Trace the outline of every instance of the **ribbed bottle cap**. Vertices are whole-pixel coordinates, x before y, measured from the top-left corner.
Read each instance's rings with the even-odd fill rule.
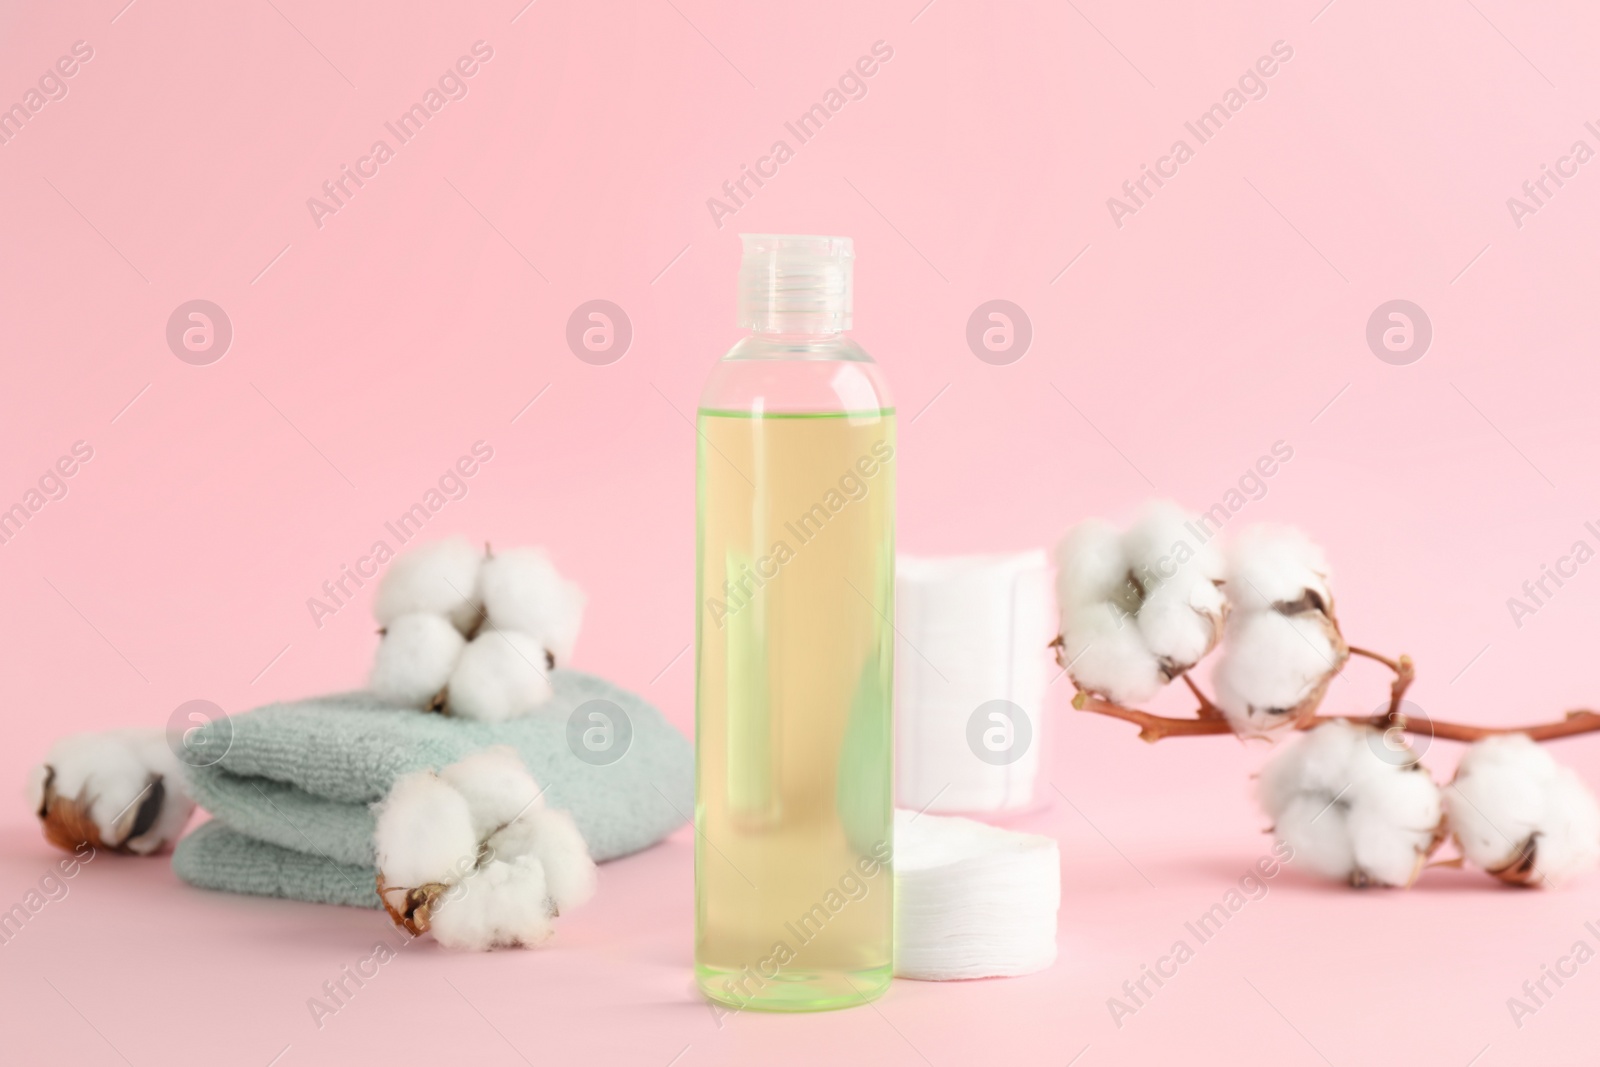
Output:
[[[759,332],[834,333],[851,328],[853,261],[852,239],[833,236],[742,234],[743,256],[740,272],[739,325]]]

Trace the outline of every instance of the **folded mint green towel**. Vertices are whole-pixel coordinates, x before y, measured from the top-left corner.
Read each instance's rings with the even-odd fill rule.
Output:
[[[395,778],[418,769],[438,769],[484,747],[506,743],[517,749],[551,806],[570,811],[597,862],[624,856],[658,841],[688,820],[694,801],[692,744],[646,701],[595,676],[562,669],[552,672],[553,700],[529,716],[504,723],[481,723],[401,708],[364,691],[276,704],[207,725],[193,740],[195,750],[226,748],[224,756],[211,766],[187,769],[193,796],[214,818],[180,842],[172,860],[177,875],[193,885],[227,891],[376,907],[372,804],[386,795]]]
[[[247,836],[215,819],[207,821],[180,841],[173,856],[174,871],[185,881],[202,888],[323,903],[376,908],[382,907],[375,890],[375,870],[367,866],[344,864],[310,853],[287,849]]]

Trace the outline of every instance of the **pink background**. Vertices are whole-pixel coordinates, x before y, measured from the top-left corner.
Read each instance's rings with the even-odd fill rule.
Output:
[[[577,663],[645,693],[687,732],[692,724],[693,404],[710,364],[731,342],[739,231],[838,232],[857,242],[857,338],[884,363],[902,406],[900,543],[917,554],[1035,547],[1089,513],[1122,516],[1155,491],[1208,507],[1280,439],[1295,455],[1231,524],[1288,519],[1311,530],[1335,560],[1341,619],[1355,642],[1417,657],[1416,701],[1435,717],[1487,723],[1538,721],[1593,700],[1598,562],[1517,628],[1505,603],[1599,519],[1593,328],[1600,162],[1590,162],[1519,228],[1505,203],[1600,120],[1596,17],[1581,4],[1473,0],[1136,3],[815,2],[785,7],[691,0],[426,5],[97,0],[0,8],[0,105],[16,101],[79,39],[95,54],[0,152],[0,506],[10,506],[78,439],[95,455],[0,553],[9,733],[0,778],[15,783],[64,731],[163,721],[184,700],[207,698],[230,710],[360,683],[374,644],[369,589],[318,628],[305,605],[479,439],[495,456],[426,531],[548,546],[592,596]],[[691,846],[687,834],[603,870],[600,896],[542,952],[466,956],[415,945],[319,1031],[304,1002],[386,931],[378,914],[202,893],[178,884],[164,861],[97,860],[0,952],[6,1041],[72,1064],[418,1062],[476,1051],[476,1062],[779,1063],[1158,1062],[1587,1063],[1600,964],[1592,964],[1518,1030],[1504,1002],[1600,921],[1600,878],[1554,894],[1497,891],[1482,876],[1435,870],[1411,893],[1349,893],[1284,872],[1136,1016],[1115,1027],[1105,1003],[1269,848],[1247,779],[1264,752],[1220,738],[1142,746],[1128,728],[1072,713],[1055,685],[1056,806],[1028,822],[1063,841],[1060,962],[1034,978],[951,985],[899,983],[873,1008],[807,1018],[739,1016],[719,1030],[691,991]],[[704,204],[881,39],[894,58],[721,229]],[[1294,58],[1135,215],[1113,224],[1105,200],[1156,157],[1280,39]],[[494,50],[466,87],[319,229],[305,205],[479,39]],[[0,816],[0,906],[16,903],[53,861],[19,797]],[[963,338],[972,309],[994,298],[1025,308],[1035,339],[1011,366],[980,363]],[[634,338],[620,362],[589,366],[564,343],[568,315],[597,297],[625,308]],[[1426,309],[1435,338],[1420,362],[1391,366],[1363,338],[1373,308],[1400,297]],[[235,330],[224,359],[194,367],[167,348],[167,317],[193,298],[220,304]],[[1368,664],[1333,687],[1328,710],[1369,711],[1387,681]],[[1600,783],[1600,743],[1580,738],[1559,751]],[[1427,761],[1446,777],[1460,748],[1439,742]]]

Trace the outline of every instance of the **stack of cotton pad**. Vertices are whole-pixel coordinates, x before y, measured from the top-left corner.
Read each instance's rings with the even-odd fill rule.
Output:
[[[1060,901],[1060,864],[1058,843],[1051,838],[999,829],[966,818],[895,812],[895,974],[902,978],[942,980],[1022,975],[1045,969],[1055,960],[1057,914]]]
[[[1051,673],[1049,644],[1058,629],[1048,562],[1042,549],[1011,554],[922,558],[900,555],[897,560],[895,728],[896,803],[904,808],[946,814],[1023,811],[1039,805],[1044,769],[1044,704]]]

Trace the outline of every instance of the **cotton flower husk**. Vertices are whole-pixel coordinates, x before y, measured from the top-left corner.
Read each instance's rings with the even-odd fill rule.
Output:
[[[1444,835],[1442,799],[1437,784],[1405,748],[1400,759],[1380,730],[1335,719],[1299,736],[1265,765],[1258,784],[1258,799],[1271,819],[1276,836],[1293,849],[1295,863],[1323,876],[1358,886],[1410,887]]]
[[[1233,609],[1212,677],[1216,703],[1239,736],[1266,736],[1304,723],[1314,715],[1332,681],[1350,654],[1338,624],[1329,582],[1330,570],[1321,549],[1293,527],[1262,525],[1245,529],[1229,551],[1226,587]]]
[[[501,722],[524,715],[549,700],[553,692],[549,677],[545,650],[537,638],[522,632],[487,627],[465,646],[449,678],[447,704],[450,712],[460,717],[485,722]]]
[[[569,814],[545,807],[539,789],[513,749],[500,747],[481,751],[436,773],[424,771],[400,777],[377,811],[378,892],[392,920],[415,935],[430,933],[445,947],[475,949],[537,945],[550,935],[553,918],[586,902],[594,893],[596,873],[586,845]]]
[[[156,853],[174,843],[194,811],[178,759],[168,746],[164,730],[136,728],[70,735],[53,744],[44,763],[32,768],[28,782],[29,799],[49,842],[69,852],[87,843],[95,848],[140,855]]]
[[[380,696],[415,707],[442,708],[448,683],[467,643],[457,628],[446,616],[420,612],[398,616],[387,625],[381,637],[368,687]]]
[[[1191,517],[1172,502],[1156,501],[1146,507],[1130,529],[1123,533],[1102,519],[1091,519],[1071,529],[1056,548],[1057,596],[1061,617],[1058,657],[1081,689],[1126,705],[1148,700],[1170,681],[1189,670],[1214,647],[1226,616],[1226,603],[1219,586],[1223,576],[1222,559],[1215,548],[1198,536]]]
[[[482,606],[479,590],[479,573],[484,557],[484,551],[458,536],[423,545],[404,553],[394,560],[380,583],[374,603],[374,615],[381,626],[387,626],[403,614],[426,613],[448,617],[463,635],[473,632],[481,620]]]
[[[481,576],[482,595],[489,622],[497,628],[521,632],[535,639],[558,664],[570,661],[581,626],[586,597],[579,587],[562,576],[542,548],[521,547],[494,554],[484,565]]]
[[[380,584],[373,608],[382,633],[369,681],[372,692],[400,704],[486,722],[500,722],[528,714],[553,696],[547,672],[570,659],[581,626],[585,597],[580,588],[560,575],[542,548],[513,548],[497,554],[475,548],[463,538],[455,537],[419,547],[398,558]]]
[[[1600,857],[1600,806],[1576,772],[1557,763],[1545,748],[1523,734],[1503,734],[1479,740],[1467,750],[1445,795],[1451,831],[1465,859],[1508,883],[1554,887],[1593,868]]]

